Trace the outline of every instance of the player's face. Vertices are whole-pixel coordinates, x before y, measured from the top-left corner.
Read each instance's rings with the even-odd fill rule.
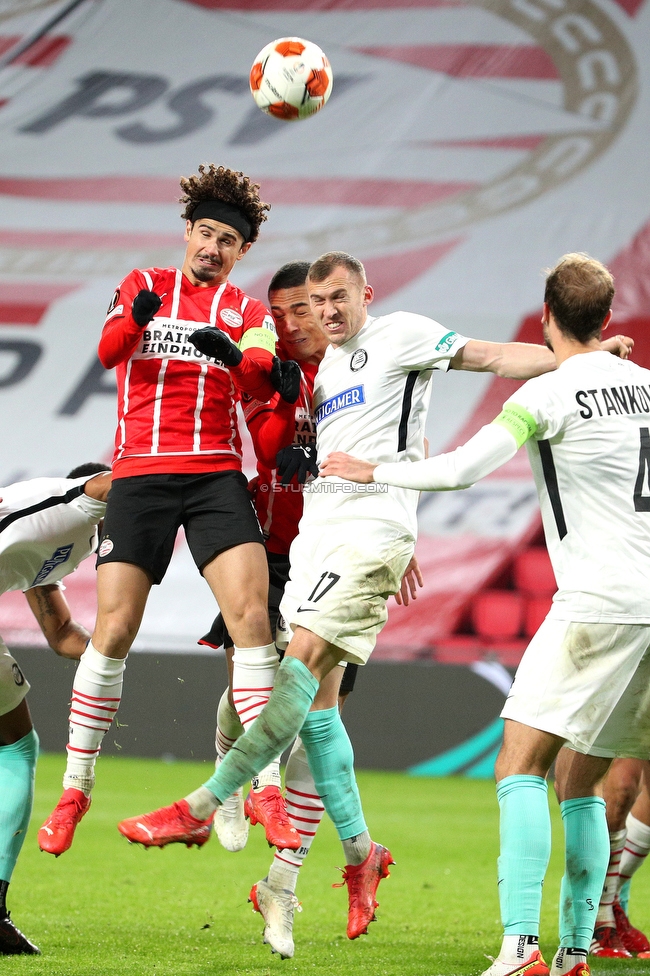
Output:
[[[317,364],[321,361],[328,343],[314,316],[310,304],[306,284],[295,287],[277,290],[269,293],[270,308],[275,322],[280,343],[290,359]]]
[[[372,301],[373,291],[369,285],[365,285],[351,272],[346,268],[341,266],[334,269],[328,278],[321,282],[307,281],[310,303],[317,322],[330,343],[336,346],[342,345],[359,332],[367,319],[367,305]]]
[[[242,258],[251,245],[244,242],[241,234],[228,225],[209,218],[201,218],[194,222],[187,221],[185,239],[187,246],[182,271],[195,285],[211,287],[224,283],[227,279],[236,262]]]

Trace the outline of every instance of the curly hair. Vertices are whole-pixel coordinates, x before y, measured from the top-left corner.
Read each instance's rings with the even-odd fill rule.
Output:
[[[257,240],[261,224],[267,219],[267,213],[270,209],[270,204],[262,202],[259,196],[259,184],[252,183],[249,177],[221,166],[200,164],[198,168],[200,174],[181,178],[180,182],[181,188],[184,192],[179,202],[187,204],[181,215],[183,219],[192,220],[192,215],[197,205],[205,200],[219,200],[237,207],[251,226],[250,242]]]

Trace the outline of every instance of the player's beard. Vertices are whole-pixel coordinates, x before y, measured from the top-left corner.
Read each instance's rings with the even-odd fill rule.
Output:
[[[204,282],[210,282],[218,276],[221,270],[221,265],[213,265],[209,266],[199,265],[192,268],[192,273],[197,280]]]
[[[547,323],[543,323],[543,336],[546,347],[552,352],[554,352],[554,350],[551,342]]]

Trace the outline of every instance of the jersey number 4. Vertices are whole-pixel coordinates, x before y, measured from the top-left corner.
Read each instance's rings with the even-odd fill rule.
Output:
[[[644,485],[648,485],[650,491],[650,432],[649,428],[640,428],[640,441],[639,466],[634,491],[634,503],[635,511],[640,512],[650,512],[650,494],[642,495]]]

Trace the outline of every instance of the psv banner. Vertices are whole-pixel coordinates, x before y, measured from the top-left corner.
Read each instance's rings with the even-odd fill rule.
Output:
[[[330,249],[350,251],[364,262],[376,295],[373,314],[401,308],[431,316],[450,330],[483,339],[541,341],[542,271],[568,250],[586,251],[610,265],[618,282],[613,329],[634,335],[638,362],[650,361],[645,335],[650,317],[650,241],[647,152],[650,15],[643,0],[164,0],[81,0],[75,5],[58,1],[47,4],[5,4],[0,14],[0,141],[0,484],[43,475],[60,475],[87,459],[110,460],[115,426],[115,380],[97,361],[96,348],[106,308],[121,278],[135,267],[180,265],[184,251],[178,180],[211,161],[253,176],[273,208],[258,241],[233,274],[233,282],[263,301],[269,276],[285,261],[311,259]],[[414,608],[393,608],[378,653],[390,656],[422,654],[452,631],[473,592],[496,572],[537,524],[537,502],[526,460],[518,456],[505,470],[464,493],[426,496],[421,506],[419,555],[427,583]],[[257,52],[274,37],[304,36],[324,49],[335,73],[333,95],[324,110],[306,121],[286,123],[260,113],[249,94],[248,72]],[[136,646],[150,649],[193,649],[216,608],[182,545],[163,585],[155,590]],[[427,430],[431,453],[455,446],[498,413],[514,384],[482,376],[453,373],[436,376]],[[38,635],[18,593],[0,602],[0,634],[32,643]],[[69,581],[70,601],[92,625],[94,573],[90,561]],[[246,471],[252,475],[255,464],[247,448]]]

